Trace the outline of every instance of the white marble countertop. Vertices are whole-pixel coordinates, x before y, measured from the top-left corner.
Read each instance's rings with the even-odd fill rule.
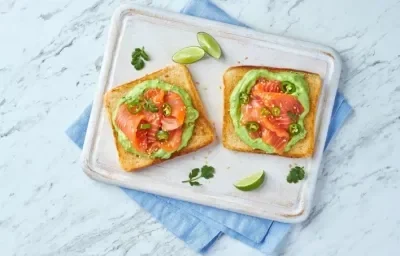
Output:
[[[63,133],[66,128],[92,99],[102,58],[111,14],[121,1],[113,0],[2,0],[0,6],[0,253],[4,255],[196,255],[117,188],[92,181],[81,170],[78,162],[80,151]],[[349,1],[293,0],[277,1],[216,0],[217,4],[239,19],[260,30],[326,44],[338,50],[343,58],[344,64],[340,88],[356,111],[342,129],[327,151],[317,188],[316,204],[309,220],[295,227],[282,254],[286,256],[313,255],[398,255],[400,238],[400,208],[398,200],[400,179],[399,143],[400,139],[400,18],[400,0],[371,1],[359,0]],[[208,255],[260,255],[257,251],[227,237],[222,237],[210,251]],[[141,0],[131,2],[178,11],[183,7],[186,1]]]

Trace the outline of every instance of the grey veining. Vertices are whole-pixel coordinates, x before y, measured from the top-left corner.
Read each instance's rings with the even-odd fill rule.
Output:
[[[0,181],[0,255],[196,255],[117,188],[94,182],[81,173],[78,159],[80,151],[62,133],[91,101],[101,64],[111,13],[121,3],[135,3],[177,11],[185,5],[186,0],[143,0],[139,1],[93,0],[65,0],[51,1],[5,0],[0,3]],[[400,207],[398,201],[400,178],[399,149],[400,135],[400,19],[400,0],[374,1],[355,0],[351,1],[288,0],[278,1],[216,0],[229,14],[260,30],[330,45],[339,52],[344,62],[340,88],[356,111],[340,131],[327,150],[317,188],[317,194],[312,214],[307,221],[294,227],[281,254],[285,256],[311,255],[397,255],[400,238]],[[209,255],[261,255],[254,250],[227,237],[222,237],[210,251]]]

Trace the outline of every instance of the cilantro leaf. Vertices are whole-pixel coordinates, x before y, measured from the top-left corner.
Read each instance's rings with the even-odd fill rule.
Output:
[[[201,184],[199,182],[195,181],[191,182],[192,181],[189,182],[190,186],[200,186]]]
[[[145,65],[143,60],[142,59],[138,59],[134,64],[134,66],[136,70],[140,70],[143,69],[144,65]]]
[[[198,186],[202,185],[196,180],[199,180],[201,178],[209,179],[214,177],[215,172],[215,168],[211,166],[204,165],[201,169],[197,168],[193,169],[189,174],[189,179],[181,182],[184,183],[189,183],[191,187],[192,186]]]
[[[144,60],[149,61],[150,59],[147,53],[145,51],[143,46],[140,53]]]
[[[189,172],[189,179],[195,178],[198,174],[199,174],[200,170],[199,168],[196,168],[192,170],[190,174]]]
[[[132,57],[131,62],[131,63],[135,68],[137,70],[142,70],[145,65],[144,59],[146,61],[148,61],[150,59],[148,55],[144,50],[144,47],[140,48],[135,48],[135,49],[131,56]]]
[[[304,167],[302,167],[296,166],[292,168],[289,173],[286,180],[287,180],[288,183],[297,183],[305,178],[305,172]]]
[[[205,179],[209,179],[213,177],[214,177],[214,175],[215,169],[213,167],[205,165],[201,169],[201,176],[205,178]]]

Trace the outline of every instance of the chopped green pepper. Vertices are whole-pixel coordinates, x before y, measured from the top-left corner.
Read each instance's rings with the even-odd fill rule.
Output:
[[[129,112],[133,114],[137,114],[138,113],[142,110],[142,106],[139,104],[135,105],[129,105],[128,108]]]
[[[282,82],[282,88],[284,92],[288,94],[292,94],[292,93],[296,92],[296,86],[292,83],[287,81],[283,81],[285,82]]]
[[[274,107],[271,109],[272,115],[276,117],[280,115],[281,111],[280,108],[275,106],[276,107]]]
[[[301,126],[299,124],[293,123],[295,124],[291,124],[289,127],[289,132],[291,135],[295,135],[299,134],[301,130]]]
[[[147,123],[143,123],[139,125],[139,129],[146,130],[151,128],[151,124]]]
[[[146,129],[150,129],[151,128],[151,124],[147,123],[144,123],[139,125],[139,129],[146,130]]]
[[[162,141],[164,141],[168,139],[169,137],[169,133],[167,131],[159,130],[156,134],[156,136],[157,140]]]
[[[257,122],[250,122],[246,123],[246,129],[250,132],[255,132],[259,130],[260,126]]]
[[[264,116],[270,116],[271,114],[270,110],[268,108],[264,107],[261,109],[261,115]]]
[[[172,112],[172,108],[171,107],[168,103],[164,103],[162,107],[163,114],[166,116],[170,116]]]

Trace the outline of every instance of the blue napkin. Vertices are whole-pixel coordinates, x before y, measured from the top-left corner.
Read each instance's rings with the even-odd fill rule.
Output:
[[[139,204],[143,208],[149,212],[170,231],[186,243],[191,248],[201,253],[206,251],[220,235],[226,234],[251,246],[267,254],[273,253],[287,234],[290,229],[291,225],[287,224],[240,214],[186,202],[129,189],[121,188],[125,193]],[[245,25],[233,19],[211,2],[207,0],[191,0],[181,12],[185,14],[201,17],[224,22],[236,25],[244,26]],[[347,103],[339,92],[336,96],[335,103],[327,140],[326,147],[332,138],[352,111],[351,107]],[[68,128],[66,132],[73,142],[82,148],[84,141],[91,110],[91,104],[84,111],[78,119]]]

